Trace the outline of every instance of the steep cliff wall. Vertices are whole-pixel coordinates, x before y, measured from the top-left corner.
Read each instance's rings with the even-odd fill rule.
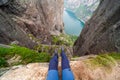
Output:
[[[115,52],[113,51],[117,52],[119,51],[120,53],[120,0],[101,0],[99,7],[97,9],[91,19],[87,22],[85,27],[82,32],[80,36],[77,40],[74,45],[74,51],[75,55],[82,55],[93,54],[97,54],[103,52]]]
[[[9,5],[8,3],[4,5],[0,6],[0,43],[4,43],[7,44],[11,42],[16,40],[20,42],[20,44],[25,45],[32,48],[34,43],[35,45],[38,40],[41,44],[42,43],[50,44],[51,38],[50,40],[50,35],[58,35],[63,32],[63,24],[62,20],[63,8],[63,0],[10,0]],[[32,40],[33,37],[39,39],[37,40]]]

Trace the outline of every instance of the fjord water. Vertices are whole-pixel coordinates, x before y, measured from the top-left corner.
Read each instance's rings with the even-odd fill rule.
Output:
[[[74,35],[79,36],[79,35],[82,30],[84,26],[84,22],[83,22],[77,18],[73,12],[69,10],[65,9],[67,10],[64,10],[63,21],[64,21],[65,33],[72,35]]]

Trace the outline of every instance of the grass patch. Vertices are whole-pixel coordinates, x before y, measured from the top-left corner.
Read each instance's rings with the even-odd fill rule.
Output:
[[[0,47],[0,62],[1,60],[0,65],[1,67],[5,65],[3,64],[6,64],[6,61],[12,58],[16,55],[20,56],[20,58],[19,62],[15,63],[12,63],[15,65],[20,64],[25,64],[37,62],[49,62],[50,58],[51,58],[49,54],[48,53],[44,53],[44,52],[39,53],[33,50],[29,49],[25,47],[21,47],[19,46],[13,45],[13,48],[6,48]],[[9,65],[12,66],[13,66],[13,65]]]
[[[52,36],[52,44],[57,45],[62,45],[69,46],[73,46],[73,45],[75,41],[78,37],[73,35],[60,34],[62,35],[58,36]]]
[[[96,69],[96,68],[100,67],[108,71],[111,71],[112,67],[116,65],[116,58],[118,59],[118,57],[116,57],[118,54],[115,53],[111,53],[111,54],[101,54],[96,56],[95,58],[91,58],[84,61],[86,65],[87,64],[88,67],[90,67],[91,69]],[[119,57],[120,57],[120,56]]]
[[[120,53],[116,53],[114,52],[109,54],[107,54],[116,60],[120,60]]]
[[[5,59],[0,57],[0,68],[3,67],[7,67],[8,65],[8,64]]]

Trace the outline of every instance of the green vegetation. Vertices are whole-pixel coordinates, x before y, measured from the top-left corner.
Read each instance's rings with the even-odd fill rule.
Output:
[[[52,56],[53,55],[55,50],[57,50],[59,54],[60,52],[61,54],[61,45],[47,45],[41,44],[39,45],[34,47],[34,51],[35,50],[38,52],[42,53],[43,52],[51,54],[49,55]],[[71,47],[67,46],[69,47],[65,46],[64,45],[65,51],[69,48]]]
[[[94,58],[90,58],[84,61],[87,65],[91,66],[91,68],[103,67],[107,70],[109,70],[114,66],[116,65],[117,61],[119,61],[120,59],[120,54],[118,53],[108,53],[106,54],[102,54],[98,55]]]
[[[107,54],[116,60],[120,60],[120,53],[114,53],[116,52],[109,54]]]
[[[107,55],[101,55],[103,56],[99,55],[95,58],[89,60],[93,63],[93,64],[97,66],[101,66],[102,68],[102,66],[107,67],[112,64],[114,64],[114,62],[113,58]]]
[[[16,65],[21,64],[26,64],[36,62],[48,62],[50,59],[51,58],[49,54],[43,52],[39,53],[33,50],[31,50],[25,47],[21,47],[19,46],[13,45],[13,48],[6,48],[0,47],[0,67],[3,67]],[[11,59],[12,58],[16,56],[21,58],[18,60],[18,61],[8,65],[7,60]]]
[[[5,59],[0,57],[0,67],[7,67],[8,65],[8,64]]]
[[[41,40],[33,36],[35,35],[32,34],[28,34],[28,37],[31,37],[29,38],[35,42],[40,43],[41,43]]]
[[[52,38],[51,44],[53,45],[50,45],[40,44],[34,47],[34,51],[35,49],[36,51],[41,53],[42,52],[49,53],[50,55],[54,55],[53,54],[56,48],[57,49],[58,49],[59,54],[61,51],[61,46],[65,46],[64,47],[66,51],[67,49],[72,47],[75,41],[78,37],[76,36],[70,35],[62,34],[59,36],[51,36]]]
[[[73,35],[60,34],[62,35],[58,36],[52,36],[52,44],[56,45],[60,45],[71,46],[73,45],[75,41],[78,37]]]

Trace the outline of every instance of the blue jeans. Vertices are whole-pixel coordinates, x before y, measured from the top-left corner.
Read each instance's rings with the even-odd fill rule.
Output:
[[[64,51],[61,52],[62,62],[61,61],[62,69],[62,80],[74,80],[74,76],[70,68],[69,61],[67,57],[68,56],[66,56]],[[58,56],[56,53],[50,61],[48,73],[47,78],[46,80],[59,80],[58,67]]]

